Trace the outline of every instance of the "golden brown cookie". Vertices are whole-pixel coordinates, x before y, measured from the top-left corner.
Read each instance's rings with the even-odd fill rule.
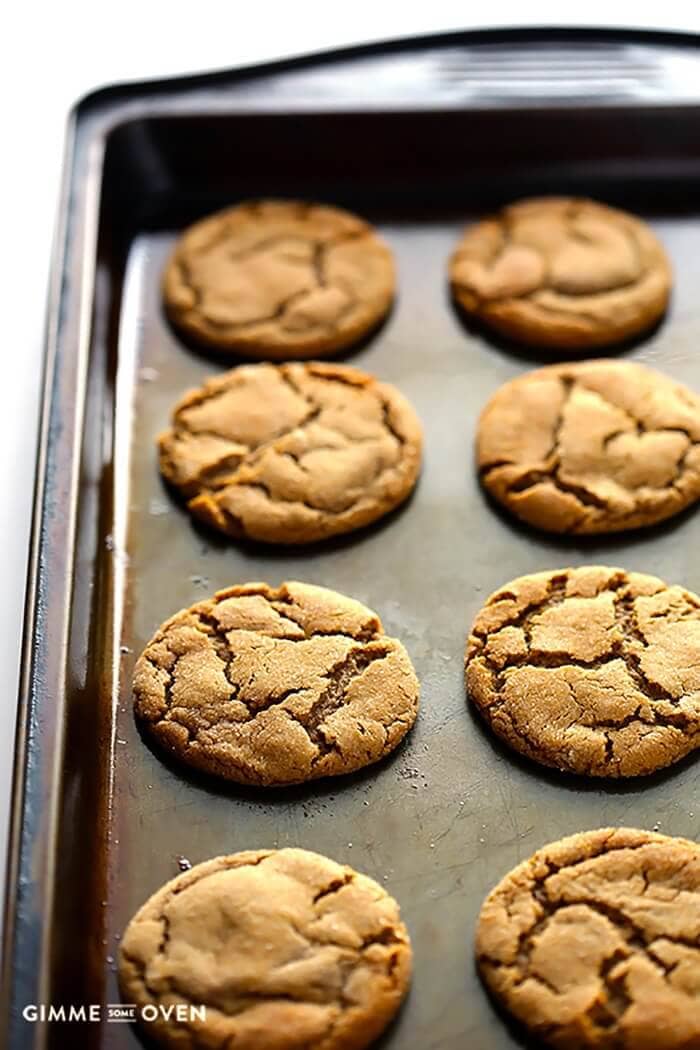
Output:
[[[466,679],[469,696],[492,729],[511,747],[541,764],[576,773],[595,776],[622,777],[649,774],[678,760],[700,746],[700,598],[678,586],[669,586],[653,576],[596,566],[532,574],[512,581],[491,596],[477,616],[466,648]]]
[[[283,544],[304,544],[357,529],[387,514],[407,498],[415,485],[421,465],[422,428],[410,404],[395,388],[349,366],[312,363],[247,365],[207,380],[202,388],[188,393],[174,409],[171,429],[159,437],[160,469],[167,481],[181,491],[193,516],[234,537]]]
[[[354,344],[380,323],[390,310],[395,290],[395,271],[392,253],[367,222],[341,209],[293,201],[252,201],[224,210],[194,224],[180,237],[165,270],[163,284],[165,308],[173,323],[189,336],[213,349],[266,359],[308,358],[327,355]]]
[[[467,230],[450,260],[450,278],[454,296],[465,311],[499,333],[521,343],[574,351],[611,345],[641,333],[658,321],[667,307],[672,279],[671,268],[663,247],[646,224],[634,216],[585,199],[565,198],[544,198],[521,201]]]
[[[360,603],[324,588],[290,581],[275,589],[261,582],[235,586],[176,614],[162,625],[137,662],[134,674],[135,714],[153,739],[185,764],[239,783],[265,786],[297,783],[354,771],[382,759],[395,748],[416,721],[419,687],[409,656],[400,642],[385,635],[379,617]]]
[[[235,1046],[237,1050],[359,1050],[372,1043],[392,1020],[407,992],[411,974],[412,948],[396,902],[375,881],[323,856],[301,849],[247,851],[207,861],[178,876],[156,892],[130,921],[122,940],[118,965],[123,1000],[136,1004],[147,1033],[172,1050]],[[187,1007],[206,1006],[206,1017],[175,1021],[175,1008],[188,1015]]]
[[[682,385],[653,370],[635,362],[598,360],[551,366],[525,374],[501,386],[486,405],[478,423],[476,456],[481,479],[489,493],[518,517],[539,528],[552,532],[605,533],[652,525],[679,512],[700,498],[700,397]]]
[[[476,939],[477,961],[481,976],[492,995],[541,1045],[563,1050],[697,1050],[700,1045],[700,847],[692,841],[626,828],[609,828],[577,834],[544,847],[505,876],[487,898],[481,910]]]

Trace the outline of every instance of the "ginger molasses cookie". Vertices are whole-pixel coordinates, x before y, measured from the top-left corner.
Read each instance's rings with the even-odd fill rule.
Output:
[[[507,874],[489,895],[482,908],[475,940],[479,972],[491,994],[541,1045],[563,1050],[696,1050],[700,1045],[700,847],[691,841],[628,828],[608,828],[574,835],[544,847]]]
[[[261,582],[235,586],[174,615],[156,633],[137,662],[134,674],[135,713],[149,736],[185,764],[232,781],[261,786],[291,784],[354,771],[382,759],[395,748],[415,722],[420,687],[404,645],[385,634],[378,616],[360,603],[324,588],[292,582],[273,588]]]
[[[390,309],[396,288],[392,253],[367,222],[341,209],[293,201],[252,201],[220,212],[192,225],[178,241],[164,273],[163,288],[166,311],[174,324],[189,336],[213,349],[266,359],[310,358],[330,354],[356,343],[381,322]]]
[[[303,544],[360,528],[387,514],[409,497],[420,471],[422,428],[411,405],[395,388],[351,367],[318,363],[297,363],[284,365],[247,365],[207,380],[202,388],[188,393],[174,409],[171,428],[159,438],[161,472],[168,482],[181,491],[193,516],[234,537],[283,544]]]
[[[605,533],[652,525],[679,512],[700,498],[700,397],[673,380],[636,362],[600,360],[551,366],[525,374],[503,385],[488,402],[479,419],[476,455],[482,483],[491,495],[518,517],[539,528],[552,532]]]
[[[201,1047],[235,1047],[240,1050],[358,1050],[369,1046],[392,1020],[409,988],[412,956],[410,942],[395,900],[371,879],[314,852],[294,848],[243,852],[203,862],[166,884],[147,901],[129,923],[120,945],[119,982],[125,1001],[136,1004],[140,1022],[161,1045],[179,1050]]]
[[[670,265],[663,247],[646,224],[632,215],[585,199],[565,198],[543,198],[522,201],[504,208],[500,213],[467,230],[450,260],[450,278],[454,296],[465,311],[499,333],[524,344],[575,351],[612,345],[647,330],[664,314],[669,298],[672,278]]]
[[[488,724],[509,746],[541,764],[571,772],[593,776],[624,777],[651,773],[678,760],[700,746],[700,598],[681,587],[669,586],[653,576],[597,566],[537,573],[514,580],[492,594],[474,621],[466,652],[467,693]]]

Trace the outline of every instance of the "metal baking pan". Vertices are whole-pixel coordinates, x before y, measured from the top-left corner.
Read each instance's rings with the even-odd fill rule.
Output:
[[[649,338],[622,351],[700,389],[700,55],[696,38],[622,33],[534,31],[458,35],[351,51],[235,73],[107,89],[82,101],[72,116],[49,311],[45,397],[27,611],[7,911],[2,1029],[8,1048],[132,1048],[141,1044],[132,1026],[108,1021],[103,1007],[118,1000],[114,961],[121,930],[138,905],[184,863],[247,848],[294,844],[320,851],[380,879],[397,897],[413,937],[416,964],[411,998],[381,1045],[402,1050],[507,1050],[522,1040],[496,1013],[475,977],[472,954],[473,927],[483,896],[504,872],[543,843],[576,830],[623,823],[699,838],[698,764],[691,759],[644,781],[607,783],[552,774],[507,752],[476,722],[465,704],[462,663],[465,634],[484,597],[512,576],[544,568],[600,561],[648,571],[700,591],[700,512],[690,512],[658,528],[594,540],[557,538],[530,532],[485,503],[471,464],[476,413],[497,386],[539,360],[465,329],[448,299],[445,262],[464,223],[497,203],[532,193],[586,193],[648,217],[673,257],[677,282],[668,318]],[[394,383],[410,398],[426,425],[423,479],[408,506],[376,527],[312,549],[294,551],[235,545],[195,527],[158,480],[154,441],[179,393],[224,366],[185,347],[163,320],[158,281],[168,248],[182,225],[224,204],[252,195],[298,196],[349,206],[378,224],[399,259],[400,294],[388,324],[348,360]],[[422,681],[422,710],[415,731],[392,758],[360,775],[280,792],[228,788],[164,763],[141,741],[131,714],[130,677],[136,654],[169,613],[237,580],[318,582],[354,596],[378,611],[388,631],[404,640]],[[32,1022],[22,1016],[27,1005],[98,1004],[101,1022]]]

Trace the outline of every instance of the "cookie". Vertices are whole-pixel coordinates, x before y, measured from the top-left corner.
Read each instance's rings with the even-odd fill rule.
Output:
[[[477,615],[466,649],[466,677],[468,694],[490,727],[513,749],[546,766],[590,776],[627,777],[651,773],[678,760],[700,746],[700,598],[678,586],[669,586],[653,576],[597,566],[538,573],[514,580],[492,595]]]
[[[144,904],[128,925],[120,946],[119,979],[124,1001],[134,1003],[149,1035],[172,1050],[192,1050],[196,1047],[234,1047],[245,1050],[360,1050],[375,1041],[396,1014],[409,987],[412,958],[410,942],[395,900],[375,881],[327,858],[302,849],[244,851],[204,862],[167,883]],[[205,1017],[189,1016],[191,1007],[206,1007]]]
[[[610,828],[577,834],[544,847],[505,876],[487,898],[481,910],[476,939],[477,962],[482,979],[498,1003],[542,1045],[560,1050],[696,1050],[700,1045],[700,848],[695,842],[628,828]]]
[[[382,321],[392,305],[395,289],[395,271],[392,253],[367,222],[341,209],[293,201],[251,201],[220,212],[194,224],[180,237],[165,269],[163,287],[165,310],[175,326],[189,337],[215,350],[266,359],[309,358],[331,354],[358,342]]]
[[[275,589],[261,582],[231,587],[172,616],[156,633],[137,662],[134,674],[135,713],[148,735],[184,764],[238,783],[263,786],[291,784],[351,772],[382,759],[395,748],[415,722],[420,688],[410,660],[401,642],[385,635],[379,617],[360,603],[324,588],[290,581]]]
[[[234,537],[281,544],[304,544],[358,529],[389,513],[408,497],[416,483],[420,468],[423,430],[411,406],[397,390],[352,367],[319,363],[245,365],[206,381],[203,387],[187,394],[174,409],[171,428],[159,438],[160,468],[165,479],[182,493],[193,516]]]
[[[485,406],[477,428],[477,463],[483,485],[494,498],[521,519],[545,531],[564,533],[606,533],[652,525],[682,511],[700,497],[700,396],[660,373],[631,361],[596,361],[551,366],[522,375],[502,386]]]
[[[609,346],[644,332],[661,318],[668,304],[672,280],[671,267],[663,247],[646,224],[632,215],[585,199],[565,198],[543,198],[522,201],[504,208],[500,213],[467,230],[451,258],[449,272],[454,297],[466,312],[500,334],[524,344],[573,351]]]

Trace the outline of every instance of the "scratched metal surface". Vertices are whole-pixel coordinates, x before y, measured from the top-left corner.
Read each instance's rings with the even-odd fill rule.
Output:
[[[346,360],[396,384],[414,404],[425,426],[425,467],[415,496],[403,510],[379,526],[311,551],[239,547],[195,527],[159,481],[153,440],[181,392],[222,367],[182,345],[161,317],[158,280],[175,233],[144,233],[131,243],[121,304],[118,355],[117,491],[129,513],[122,521],[126,557],[117,604],[124,602],[113,775],[114,803],[109,830],[106,961],[108,1002],[116,999],[114,955],[119,935],[132,913],[161,883],[176,874],[182,856],[193,864],[222,852],[297,844],[351,864],[382,882],[399,900],[415,949],[415,981],[407,1005],[386,1038],[386,1046],[408,1050],[505,1050],[522,1044],[493,1009],[473,972],[472,937],[481,900],[501,875],[539,846],[568,833],[610,824],[632,824],[696,838],[700,835],[697,764],[692,759],[658,776],[637,782],[603,783],[550,773],[507,752],[478,724],[465,703],[461,657],[468,626],[487,594],[515,575],[547,568],[601,562],[648,571],[700,591],[700,513],[690,513],[661,528],[589,542],[551,538],[522,528],[487,505],[470,464],[475,421],[481,406],[497,385],[539,363],[466,330],[448,302],[444,264],[466,216],[391,220],[370,211],[398,257],[400,291],[395,310],[377,337]],[[131,714],[130,674],[137,654],[163,618],[220,587],[250,579],[295,579],[327,585],[360,599],[381,614],[386,630],[404,641],[421,680],[421,712],[416,728],[394,756],[362,774],[286,791],[246,791],[196,777],[161,761],[140,739]],[[697,357],[700,340],[700,217],[680,215],[651,219],[676,263],[676,289],[670,315],[657,332],[626,355],[657,366],[681,381],[700,386]],[[124,1024],[103,1027],[102,1046],[136,1047],[137,1035]]]

